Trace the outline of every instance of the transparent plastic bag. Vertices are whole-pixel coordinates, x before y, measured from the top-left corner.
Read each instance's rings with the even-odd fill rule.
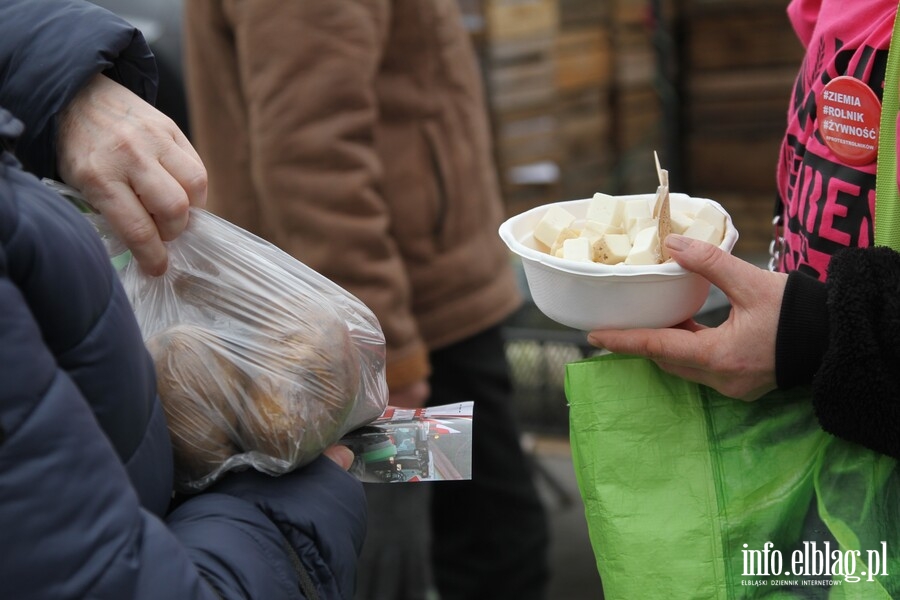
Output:
[[[192,209],[187,229],[167,246],[170,266],[162,277],[146,276],[108,229],[102,217],[81,206],[106,243],[156,366],[158,392],[166,412],[176,460],[176,488],[183,492],[202,491],[228,470],[250,467],[269,474],[281,474],[308,463],[345,434],[380,417],[387,404],[384,337],[378,321],[370,309],[347,291],[271,244],[205,210]],[[55,186],[78,205],[77,191]]]

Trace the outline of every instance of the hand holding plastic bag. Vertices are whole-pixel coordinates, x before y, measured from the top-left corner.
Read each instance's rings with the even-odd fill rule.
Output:
[[[191,209],[190,222],[181,236],[168,244],[169,268],[162,277],[147,276],[112,235],[101,216],[87,213],[106,242],[156,367],[158,391],[167,416],[176,462],[176,487],[185,493],[203,490],[228,470],[250,467],[277,475],[307,464],[346,433],[382,415],[388,399],[384,370],[384,336],[373,312],[351,294],[271,244],[201,209]],[[70,199],[79,200],[76,191],[60,188]]]

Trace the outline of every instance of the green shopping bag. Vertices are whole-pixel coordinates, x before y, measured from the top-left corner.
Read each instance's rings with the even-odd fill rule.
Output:
[[[567,365],[566,393],[570,408],[570,432],[573,460],[605,597],[609,600],[625,599],[844,598],[872,599],[900,598],[900,475],[895,460],[831,436],[822,430],[814,415],[808,390],[772,393],[751,404],[725,397],[709,388],[667,374],[647,359],[608,354]]]

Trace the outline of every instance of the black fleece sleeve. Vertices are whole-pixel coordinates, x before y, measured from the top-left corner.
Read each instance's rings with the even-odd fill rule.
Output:
[[[782,309],[776,345],[776,371],[779,388],[807,382],[812,368],[813,402],[817,416],[823,428],[833,434],[900,459],[900,313],[900,255],[889,248],[864,248],[852,248],[840,251],[831,260],[826,285],[794,273],[789,278]]]
[[[794,272],[789,275],[783,297],[776,340],[776,381],[779,388],[788,389],[797,385],[809,384],[820,366],[828,341],[829,329],[828,314],[826,306],[827,292],[825,284],[810,276],[799,272]]]

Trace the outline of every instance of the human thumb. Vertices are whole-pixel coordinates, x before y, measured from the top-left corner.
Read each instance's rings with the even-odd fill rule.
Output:
[[[719,288],[725,291],[741,286],[742,282],[748,281],[757,268],[712,244],[677,234],[671,234],[666,237],[664,242],[669,251],[672,258],[682,267],[703,277]]]
[[[349,469],[353,462],[354,458],[354,454],[348,447],[341,445],[333,445],[326,449],[323,454],[340,466],[345,470]]]

